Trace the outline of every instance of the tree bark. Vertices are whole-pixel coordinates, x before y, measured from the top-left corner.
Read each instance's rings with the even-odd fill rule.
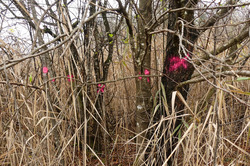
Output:
[[[194,28],[189,28],[183,24],[194,25],[194,12],[193,10],[173,12],[169,13],[168,25],[168,29],[175,31],[181,35],[179,36],[172,33],[168,33],[167,35],[166,56],[163,68],[163,72],[162,83],[164,87],[167,99],[168,109],[171,115],[173,109],[175,110],[175,115],[177,116],[182,114],[182,110],[184,109],[184,105],[180,99],[176,99],[175,103],[175,107],[176,108],[171,108],[172,94],[173,91],[178,90],[186,100],[189,89],[188,83],[180,88],[176,89],[176,86],[180,83],[191,79],[191,77],[194,71],[194,68],[192,64],[188,62],[192,57],[192,53],[194,49],[193,45],[191,45],[184,41],[181,41],[180,36],[184,39],[194,44],[197,40],[201,33],[202,33],[207,29],[212,26],[220,19],[226,16],[226,15],[230,10],[230,8],[226,8],[219,11],[207,21],[205,28],[199,31]],[[177,137],[178,131],[180,128],[181,122],[181,118],[177,117],[174,122],[176,123],[171,123],[171,129],[173,130],[168,130],[168,139],[172,134],[172,143],[167,143],[167,156],[170,155],[178,140]],[[169,0],[169,9],[176,9],[184,7],[195,7],[199,0],[192,1],[192,4],[190,1],[174,0]],[[229,0],[228,4],[236,3],[236,1]],[[172,159],[169,160],[168,165],[172,165]],[[166,143],[162,139],[162,144]],[[164,115],[166,111],[163,111],[162,114]],[[161,161],[157,162],[161,164]],[[170,126],[165,126],[168,128]]]
[[[146,75],[150,74],[151,58],[151,39],[152,39],[151,35],[148,35],[146,31],[147,23],[151,22],[152,16],[152,0],[139,0],[139,9],[140,15],[138,19],[138,25],[137,46],[137,50],[136,50],[134,66],[135,70],[135,75]],[[136,133],[139,133],[145,130],[149,127],[149,123],[151,118],[150,116],[152,107],[151,88],[150,78],[144,77],[136,79]],[[144,154],[143,153],[146,143],[145,139],[148,132],[144,132],[144,133],[137,137],[137,152],[139,155],[138,161],[138,165],[141,165],[144,159]]]
[[[186,85],[179,89],[175,89],[178,83],[191,79],[194,69],[193,65],[188,62],[188,58],[192,58],[193,46],[189,45],[185,42],[181,43],[180,39],[177,35],[170,33],[167,34],[166,56],[164,64],[162,81],[165,91],[167,100],[168,108],[170,115],[172,115],[172,110],[175,109],[175,116],[181,115],[184,108],[182,101],[177,98],[175,102],[175,108],[171,108],[172,94],[173,91],[178,90],[186,100],[187,98],[187,93],[189,89],[189,85]],[[193,24],[194,15],[194,11],[181,11],[179,12],[174,12],[169,14],[168,29],[178,31],[182,37],[193,43],[195,43],[198,38],[198,32],[194,29],[184,27],[184,22],[180,22],[183,20],[189,24]],[[167,151],[167,156],[169,156],[174,148],[176,143],[178,142],[177,136],[180,128],[181,122],[181,118],[177,117],[173,122],[168,123],[166,127],[170,129],[167,134],[167,138],[171,137],[172,142],[168,141],[166,149]],[[178,0],[169,0],[169,9],[175,9],[180,8],[186,6],[191,7],[191,3],[190,5],[189,2]],[[173,165],[173,157],[168,161],[168,165]],[[194,1],[192,5],[196,5],[198,1]],[[166,142],[163,140],[162,145]],[[161,159],[159,162],[162,163]],[[165,112],[163,110],[163,115]],[[171,125],[171,127],[168,126]]]

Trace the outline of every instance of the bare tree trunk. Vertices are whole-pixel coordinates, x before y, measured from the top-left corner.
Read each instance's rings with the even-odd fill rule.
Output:
[[[147,34],[145,29],[147,25],[152,19],[152,0],[139,0],[139,9],[140,15],[138,19],[138,27],[137,44],[137,48],[135,56],[135,66],[134,64],[135,71],[135,75],[149,75],[151,66],[151,42],[152,36]],[[140,77],[136,79],[136,133],[139,133],[145,130],[149,127],[149,123],[151,118],[152,101],[151,86],[150,78],[144,77]],[[138,161],[138,165],[141,165],[143,163],[145,154],[143,154],[145,147],[146,142],[147,132],[146,132],[137,137],[137,152],[139,156]]]
[[[168,29],[178,32],[179,36],[172,33],[168,33],[167,35],[166,58],[164,64],[162,82],[166,94],[168,107],[171,115],[172,107],[171,109],[172,93],[173,91],[178,90],[186,100],[189,89],[189,85],[188,84],[178,89],[175,88],[179,83],[190,79],[194,71],[194,68],[192,64],[188,62],[192,58],[192,54],[194,47],[186,42],[185,43],[185,39],[194,44],[197,40],[200,34],[204,32],[209,26],[213,26],[216,22],[227,14],[230,9],[223,9],[217,12],[214,16],[210,18],[204,26],[206,27],[199,31],[194,28],[187,28],[186,24],[190,25],[194,25],[194,10],[173,12],[169,14],[168,25]],[[172,145],[167,144],[167,156],[170,155],[178,140],[177,138],[178,130],[176,130],[181,124],[181,118],[176,118],[175,123],[171,123],[172,130],[168,131],[168,138],[172,133]],[[176,9],[184,7],[195,7],[199,1],[197,0],[191,2],[189,1],[173,0],[169,0],[169,9]],[[182,101],[178,99],[176,99],[174,108],[176,116],[181,115],[184,108],[184,105]],[[229,5],[237,2],[235,1],[228,1]],[[168,165],[172,165],[172,159],[168,161]],[[174,129],[176,133],[173,134]],[[165,111],[161,112],[164,114]]]
[[[194,67],[187,61],[192,55],[193,47],[184,42],[180,43],[179,37],[172,33],[168,33],[167,35],[166,56],[164,64],[162,82],[165,90],[167,101],[169,113],[172,114],[171,102],[172,100],[172,92],[176,90],[175,88],[179,83],[190,79],[194,71]],[[178,19],[181,18],[188,22],[192,23],[193,17],[193,11],[184,12],[180,11],[180,12],[169,13],[168,29],[172,30],[177,31],[181,33],[182,37],[194,43],[196,42],[198,36],[196,32],[192,29],[188,29],[184,27],[184,23]],[[171,145],[169,140],[166,146],[167,154],[168,157],[170,155],[175,146],[178,141],[177,136],[179,128],[180,130],[181,118],[177,117],[174,121],[166,124],[168,129],[167,136],[168,139],[172,139]],[[169,3],[169,9],[175,9],[180,8],[189,4],[180,0],[176,1],[177,0],[171,0]],[[175,102],[175,108],[174,108],[176,116],[181,115],[184,108],[182,101],[177,98]],[[188,90],[190,85],[187,85],[178,90],[186,100]],[[169,160],[168,165],[173,165],[172,161],[173,157]],[[162,145],[166,142],[162,139]],[[164,116],[165,111],[161,112]],[[162,162],[160,159],[159,161],[161,164]]]

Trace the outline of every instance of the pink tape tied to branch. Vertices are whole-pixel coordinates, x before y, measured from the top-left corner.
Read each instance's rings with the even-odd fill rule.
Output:
[[[105,85],[103,84],[98,84],[98,88],[97,93],[101,92],[102,94],[104,91]]]
[[[46,74],[48,73],[48,68],[47,67],[43,67],[43,73]]]

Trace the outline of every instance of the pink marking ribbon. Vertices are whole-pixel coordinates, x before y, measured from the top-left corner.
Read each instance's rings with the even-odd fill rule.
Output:
[[[43,67],[43,73],[46,74],[48,73],[48,68],[47,67]]]
[[[73,81],[73,75],[69,75],[67,76],[68,78],[69,83],[71,81]]]
[[[105,85],[103,84],[98,84],[98,88],[97,93],[101,92],[102,94],[104,91]]]
[[[138,77],[139,80],[142,80],[142,77],[140,77],[142,76]],[[140,73],[139,71],[139,75],[141,75],[141,71]]]
[[[149,75],[150,73],[150,71],[146,69],[145,68],[144,73],[145,75]],[[147,78],[147,82],[149,83],[150,82],[150,78],[148,76]],[[141,76],[137,78],[140,80],[142,80],[142,77]],[[141,71],[140,73],[139,71],[139,75],[141,75]]]

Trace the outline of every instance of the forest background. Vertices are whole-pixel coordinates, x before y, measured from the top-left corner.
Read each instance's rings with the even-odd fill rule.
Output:
[[[7,165],[193,165],[247,165],[250,160],[250,123],[249,118],[250,72],[249,67],[250,1],[244,0],[111,0],[0,0],[0,140],[0,165]]]

